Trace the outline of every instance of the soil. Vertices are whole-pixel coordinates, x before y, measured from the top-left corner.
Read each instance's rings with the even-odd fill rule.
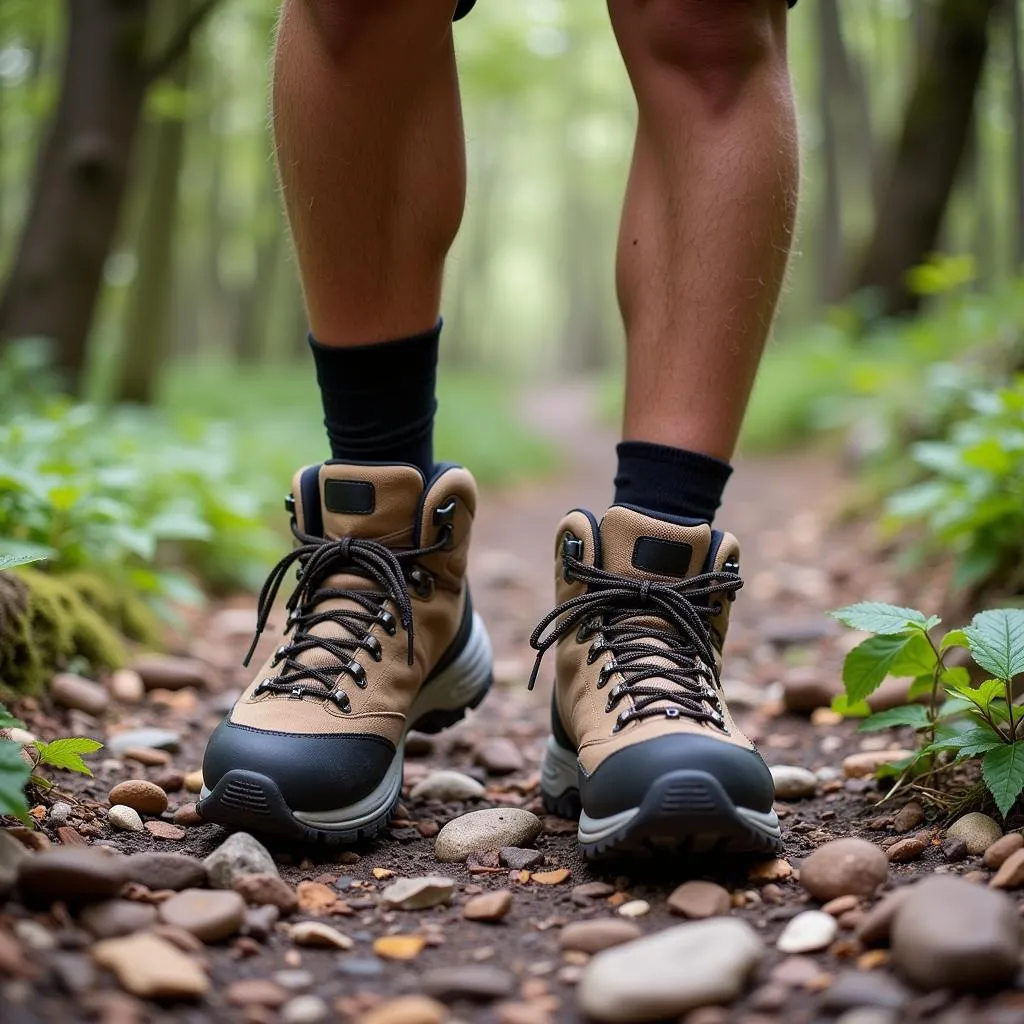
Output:
[[[431,832],[458,813],[503,802],[541,813],[536,769],[548,731],[550,668],[532,694],[525,690],[531,664],[528,636],[551,602],[553,531],[563,512],[577,505],[601,510],[610,498],[614,437],[589,417],[586,392],[537,396],[526,413],[564,447],[564,469],[555,479],[483,495],[471,570],[475,604],[490,627],[496,655],[496,687],[478,713],[437,738],[416,738],[407,761],[407,783],[439,767],[452,767],[483,780],[488,792],[480,801],[449,807],[406,800],[386,839],[347,853],[335,848],[272,848],[287,882],[316,879],[337,887],[350,912],[325,919],[357,942],[352,954],[298,949],[279,931],[259,946],[244,940],[207,948],[204,957],[214,983],[213,993],[198,1005],[133,1004],[141,1020],[193,1022],[278,1020],[274,1012],[253,1013],[225,1004],[224,989],[238,978],[266,978],[299,964],[315,976],[313,991],[333,1007],[332,1019],[354,1018],[380,998],[417,992],[421,975],[435,967],[484,963],[509,969],[517,980],[516,1002],[529,1004],[536,1021],[578,1021],[573,988],[582,966],[558,950],[560,925],[583,918],[612,915],[625,898],[649,902],[650,911],[636,921],[647,934],[682,921],[668,912],[665,898],[681,882],[694,877],[714,878],[733,892],[734,914],[751,922],[770,947],[747,996],[716,1020],[749,1023],[832,1020],[819,1009],[827,979],[808,989],[794,987],[780,1010],[757,1010],[756,994],[783,956],[773,945],[788,919],[812,904],[794,876],[763,887],[747,880],[749,865],[645,862],[591,867],[577,855],[574,823],[546,816],[538,843],[546,869],[568,868],[568,880],[555,886],[520,881],[516,872],[436,863]],[[779,805],[790,866],[828,839],[861,834],[877,842],[895,837],[890,820],[901,804],[878,806],[881,793],[871,781],[845,780],[837,767],[848,752],[893,745],[893,737],[859,737],[850,723],[814,723],[782,712],[779,682],[795,672],[835,681],[851,640],[822,613],[854,599],[890,600],[901,596],[892,567],[862,530],[836,521],[844,499],[844,473],[828,452],[740,461],[719,521],[743,541],[745,586],[735,611],[727,652],[725,688],[741,727],[758,743],[767,763],[836,769],[817,799]],[[204,741],[249,675],[237,667],[250,639],[236,628],[255,600],[242,596],[196,618],[179,636],[179,651],[212,664],[219,687],[150,695],[142,705],[115,707],[102,722],[26,702],[19,710],[41,737],[87,733],[102,736],[133,726],[156,725],[181,731],[182,744],[172,766],[187,772],[200,767]],[[8,981],[0,990],[0,1018],[7,1024],[85,1019],[82,1001],[62,994],[44,970],[38,982]],[[904,1019],[1024,1021],[1024,995],[1008,991],[982,999],[927,994],[911,1005]],[[405,876],[444,874],[456,880],[454,905],[416,913],[379,909],[373,896],[389,882],[374,877],[374,868]],[[109,831],[98,821],[96,838],[126,851],[160,848],[204,857],[225,839],[218,826],[191,827],[179,841]],[[61,793],[104,806],[109,788],[125,778],[158,778],[165,770],[101,757],[93,780],[61,782]],[[933,808],[926,826],[937,838],[917,861],[892,867],[890,887],[941,868],[956,874],[979,869],[979,857],[947,865],[938,846],[942,816]],[[486,776],[472,761],[477,743],[498,735],[512,739],[526,757],[524,770],[499,778]],[[472,893],[500,888],[514,891],[512,910],[500,925],[462,919],[461,906]],[[384,934],[424,933],[429,945],[407,964],[372,959],[371,942]],[[846,930],[828,951],[810,955],[827,976],[857,966],[861,948]],[[453,1007],[455,1019],[509,1022],[492,1005],[460,1002]],[[599,899],[574,895],[574,887],[597,880],[611,882],[616,894]],[[344,973],[346,959],[356,957],[369,974]],[[194,796],[173,793],[167,817]],[[923,607],[940,596],[919,595]]]

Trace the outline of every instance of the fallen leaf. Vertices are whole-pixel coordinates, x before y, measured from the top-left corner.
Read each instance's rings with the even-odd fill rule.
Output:
[[[571,873],[569,869],[565,868],[560,868],[550,871],[533,873],[531,877],[532,881],[544,885],[557,885],[563,883],[569,878]]]
[[[426,941],[421,935],[404,934],[385,936],[374,941],[373,950],[375,954],[386,959],[405,961],[415,959],[426,945]]]
[[[389,869],[379,867],[375,867],[372,872],[375,878],[379,880],[386,880],[394,877],[395,872]]]
[[[518,873],[518,881],[523,884],[529,883],[531,877],[531,873],[527,870],[520,870]]]

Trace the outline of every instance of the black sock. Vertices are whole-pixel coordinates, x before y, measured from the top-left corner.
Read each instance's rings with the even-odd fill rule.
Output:
[[[433,424],[437,405],[435,392],[441,322],[433,330],[408,338],[357,347],[328,347],[310,339],[333,459],[363,462],[407,463],[419,467],[428,479],[433,474]]]
[[[632,505],[650,511],[711,522],[721,502],[724,489],[732,471],[730,464],[714,457],[664,445],[628,440],[617,445],[618,469],[615,479],[615,503]]]

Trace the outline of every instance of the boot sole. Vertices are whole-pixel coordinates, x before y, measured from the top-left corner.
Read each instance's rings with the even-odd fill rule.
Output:
[[[541,788],[545,809],[561,817],[579,820],[578,840],[584,856],[589,860],[612,859],[622,855],[651,854],[677,857],[762,856],[777,855],[782,849],[781,830],[776,812],[761,812],[736,806],[716,778],[707,772],[688,769],[668,772],[655,779],[639,806],[605,818],[592,818],[583,811],[578,786],[576,754],[566,750],[550,737],[541,770]]]
[[[354,804],[324,812],[293,812],[272,778],[254,771],[238,769],[226,773],[212,790],[203,789],[196,809],[205,822],[219,824],[233,831],[245,831],[305,843],[323,842],[328,845],[349,845],[373,839],[387,828],[396,812],[400,800],[404,765],[404,739],[409,730],[435,734],[456,724],[483,702],[492,684],[492,652],[489,637],[481,619],[474,613],[472,630],[463,650],[450,665],[424,684],[410,710],[406,732],[383,779],[369,795]]]

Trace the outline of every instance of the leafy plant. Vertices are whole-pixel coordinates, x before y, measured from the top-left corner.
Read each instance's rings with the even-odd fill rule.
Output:
[[[23,753],[23,744],[9,739],[0,739],[0,815],[10,815],[30,825],[31,821],[26,793],[27,786],[33,783],[46,791],[55,785],[43,776],[36,774]],[[46,766],[89,776],[93,773],[82,759],[82,755],[94,753],[103,747],[102,743],[87,737],[59,738],[49,743],[35,741],[34,746],[38,755],[37,766]],[[0,704],[0,730],[24,729],[24,723],[10,714],[7,708]]]
[[[895,494],[888,503],[888,512],[899,525],[922,523],[927,528],[926,547],[953,551],[957,560],[955,584],[966,587],[1009,570],[1008,588],[1015,591],[1024,586],[1024,437],[1024,375],[1019,375],[1011,387],[973,393],[969,398],[970,413],[952,426],[944,439],[920,442],[912,447],[912,457],[925,477],[918,483]]]
[[[913,727],[919,741],[913,757],[885,772],[898,776],[894,790],[923,772],[972,759],[981,759],[982,777],[1002,815],[1006,816],[1024,790],[1024,710],[1013,703],[1013,680],[1024,673],[1024,609],[999,609],[978,613],[967,627],[946,632],[937,644],[931,633],[941,620],[910,608],[866,601],[830,613],[847,626],[873,634],[848,653],[843,668],[844,695],[834,707],[848,715],[866,716],[860,730],[873,731],[898,726]],[[872,715],[866,699],[889,677],[909,679],[907,701],[926,699],[924,704],[912,703]],[[974,663],[990,677],[974,687],[966,668],[946,665],[946,659],[954,648],[967,648]]]

